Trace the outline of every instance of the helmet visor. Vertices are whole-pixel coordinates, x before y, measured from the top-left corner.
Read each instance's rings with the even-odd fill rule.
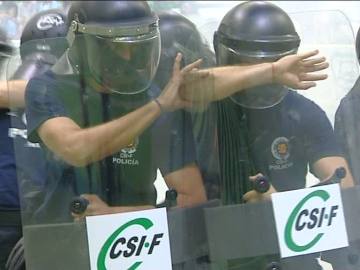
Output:
[[[283,86],[276,84],[268,84],[270,85],[265,85],[246,89],[240,92],[235,94],[230,97],[232,101],[241,106],[246,108],[253,109],[263,109],[272,107],[276,105],[281,102],[286,95],[290,90]]]
[[[272,62],[276,61],[282,57],[288,55],[293,54],[297,52],[297,48],[289,50],[279,52],[279,51],[274,52],[268,51],[267,52],[254,50],[252,51],[246,50],[234,49],[223,44],[219,43],[217,47],[217,57],[219,65],[235,65],[244,63],[249,64],[257,64],[265,62]]]
[[[231,96],[231,100],[237,104],[247,108],[256,109],[262,109],[272,107],[281,102],[284,97],[288,93],[289,89],[277,84],[271,84],[250,88],[244,90]],[[217,49],[217,59],[219,65],[232,65],[247,64],[251,65],[256,64],[267,62],[272,62],[276,61],[281,57],[293,52],[285,52],[280,55],[278,54],[255,52],[251,54],[244,53],[240,53],[231,48],[228,47],[221,43],[220,43]]]
[[[149,86],[156,72],[159,60],[160,50],[160,41],[158,32],[154,32],[145,35],[128,37],[104,37],[85,34],[84,38],[86,45],[87,61],[90,74],[94,77],[96,81],[109,90],[115,92],[122,94],[135,94],[146,90]]]

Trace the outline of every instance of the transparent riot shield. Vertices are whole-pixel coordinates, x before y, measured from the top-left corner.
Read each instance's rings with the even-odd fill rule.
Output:
[[[16,53],[15,47],[10,46],[10,41],[7,40],[3,31],[2,30],[0,45],[0,104],[0,123],[1,127],[0,142],[0,161],[1,165],[0,176],[1,179],[0,184],[0,248],[0,267],[2,270],[5,265],[7,257],[13,247],[21,236],[21,223],[20,208],[17,195],[15,161],[13,157],[13,151],[11,143],[11,139],[8,135],[8,131],[11,125],[9,115],[8,104],[9,106],[6,78],[6,73],[7,67],[12,55]]]
[[[191,114],[184,110],[169,111],[158,98],[164,86],[159,86],[152,73],[142,77],[144,70],[139,69],[142,60],[147,59],[157,61],[156,56],[136,47],[136,61],[119,60],[116,67],[112,58],[121,54],[121,47],[110,57],[92,59],[92,65],[98,60],[102,63],[90,71],[89,55],[98,56],[92,52],[88,54],[86,50],[95,45],[82,38],[76,38],[70,49],[59,45],[66,44],[66,38],[44,40],[44,44],[53,43],[58,45],[52,55],[38,55],[37,40],[23,44],[19,50],[35,57],[24,58],[23,54],[13,58],[8,66],[8,77],[9,96],[17,90],[15,81],[26,81],[25,110],[14,110],[12,116],[13,127],[11,131],[14,139],[18,181],[22,212],[25,258],[27,269],[93,269],[92,261],[99,258],[90,253],[92,241],[99,238],[99,232],[89,236],[89,226],[85,217],[107,216],[114,213],[129,212],[136,214],[137,210],[145,210],[166,206],[171,258],[173,269],[197,269],[208,265],[208,244],[204,221],[204,208],[218,206],[218,201],[206,202],[200,174],[196,162],[197,158],[192,129]],[[105,267],[110,270],[113,264],[119,269],[137,269],[130,261],[137,263],[135,253],[126,257],[113,255],[110,248],[104,256]],[[72,130],[91,132],[99,128],[111,127],[99,137],[77,138],[69,146],[61,139],[70,135],[70,130],[58,137],[69,124]],[[154,265],[149,265],[148,261],[155,260],[149,255],[160,256],[155,246],[152,252],[145,252],[150,243],[132,242],[138,247],[143,247],[143,251],[137,250],[143,259],[143,269],[153,269]],[[102,72],[106,72],[111,67],[116,80],[103,82]],[[165,182],[166,192],[154,186],[154,180]],[[121,82],[121,65],[125,65],[127,77]],[[120,248],[121,235],[114,239],[113,246]],[[129,86],[133,82],[141,90],[131,92]],[[156,204],[162,196],[166,199],[160,206]],[[57,60],[48,64],[53,55]],[[183,196],[188,192],[193,198]],[[46,71],[42,66],[47,63]],[[115,123],[121,127],[111,126]],[[115,226],[121,227],[121,222]],[[147,233],[143,230],[137,233]],[[131,254],[130,248],[126,254]]]
[[[336,145],[332,154],[321,148],[327,144],[323,140],[337,144],[331,125],[334,121],[334,116],[341,99],[346,95],[357,80],[358,68],[353,31],[347,19],[342,12],[330,11],[290,14],[301,39],[300,53],[312,49],[319,49],[322,55],[326,55],[331,67],[325,72],[330,76],[327,80],[318,82],[318,86],[307,91],[290,91],[272,106],[247,106],[227,99],[218,107],[217,132],[221,181],[222,202],[231,206],[206,209],[205,216],[209,243],[210,259],[213,269],[332,269],[358,269],[358,233],[354,229],[358,221],[358,187],[346,188],[351,171],[347,170],[347,177],[341,180],[341,193],[344,211],[344,218],[347,235],[345,247],[337,248],[329,246],[318,252],[300,253],[312,245],[313,236],[334,234],[333,238],[344,239],[344,234],[326,230],[320,225],[313,231],[314,226],[293,226],[291,222],[285,220],[287,231],[279,227],[277,214],[297,199],[291,196],[282,202],[283,208],[276,208],[275,196],[261,202],[241,204],[247,191],[254,189],[248,181],[249,175],[253,176],[260,172],[268,179],[279,195],[291,190],[303,190],[310,193],[310,189],[304,188],[318,182],[306,180],[308,162],[313,174],[319,172],[314,163],[322,157],[343,156]],[[288,244],[301,243],[300,247],[291,246],[296,252],[289,257],[283,253],[281,240],[285,237]],[[300,219],[298,211],[306,209],[304,200],[291,214],[299,223],[311,208],[304,211]],[[330,180],[343,178],[337,176],[337,164],[330,162],[331,170],[334,173]],[[325,140],[317,138],[322,132]],[[291,235],[297,235],[294,243]],[[303,99],[299,94],[305,95],[308,99]],[[318,201],[318,207],[322,207],[322,202]]]

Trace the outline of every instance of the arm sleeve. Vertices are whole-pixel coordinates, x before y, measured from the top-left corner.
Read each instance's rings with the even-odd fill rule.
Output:
[[[346,107],[346,103],[343,99],[340,103],[339,107],[337,109],[335,116],[334,130],[337,141],[341,148],[342,153],[345,155],[346,152],[348,152],[348,146],[346,137],[346,131],[345,126],[351,123],[345,123],[346,119],[347,120],[345,116],[346,112],[347,111],[343,109]]]
[[[303,108],[307,114],[304,118],[304,128],[303,132],[305,132],[306,136],[305,144],[307,156],[310,164],[311,165],[318,160],[325,157],[336,156],[342,156],[341,150],[339,146],[335,137],[334,131],[330,122],[324,111],[317,105],[311,101]]]
[[[192,128],[192,121],[189,113],[180,110],[163,116],[156,122],[155,143],[157,150],[155,159],[163,176],[182,168],[189,164],[196,162],[195,146]]]
[[[57,117],[66,116],[64,108],[62,104],[55,94],[55,88],[48,83],[44,80],[40,79],[33,79],[28,82],[25,94],[26,110],[26,115],[28,135],[28,140],[35,143],[41,141],[41,140],[37,132],[38,129],[46,120]]]
[[[341,102],[336,112],[335,119],[335,132],[336,138],[338,142],[341,147],[341,150],[345,158],[348,162],[354,178],[357,184],[359,184],[360,176],[360,139],[359,135],[360,130],[359,119],[360,107],[358,106],[360,99],[357,95],[347,95]]]

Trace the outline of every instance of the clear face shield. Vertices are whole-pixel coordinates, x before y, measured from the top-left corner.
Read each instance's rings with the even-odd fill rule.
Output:
[[[97,25],[90,25],[79,27],[83,33],[83,40],[85,44],[87,67],[88,71],[95,81],[108,90],[121,94],[134,94],[139,93],[147,89],[150,85],[156,72],[160,56],[160,36],[156,22],[151,25],[141,26],[133,26],[127,27],[121,26],[105,28]]]
[[[289,89],[281,85],[275,84],[269,84],[246,89],[231,96],[231,100],[237,104],[246,108],[257,109],[265,109],[277,105],[285,97],[289,90]],[[252,65],[269,62],[274,62],[284,56],[291,54],[296,53],[297,49],[288,50],[279,52],[279,51],[268,52],[249,50],[242,50],[241,53],[238,51],[221,43],[219,43],[217,50],[217,55],[218,65]]]

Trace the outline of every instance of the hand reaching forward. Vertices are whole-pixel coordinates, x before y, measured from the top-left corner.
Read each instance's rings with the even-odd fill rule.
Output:
[[[193,70],[198,68],[202,64],[202,60],[200,59],[188,65],[182,69],[180,68],[182,56],[179,52],[176,57],[174,62],[172,76],[169,81],[160,95],[157,99],[161,106],[164,111],[174,111],[181,108],[192,107],[192,103],[182,98],[179,92],[180,91],[180,87],[184,79],[184,76],[191,72]]]
[[[312,57],[317,55],[320,52],[317,50],[308,52],[294,55],[290,55],[283,57],[277,61],[273,63],[273,79],[276,83],[287,86],[291,88],[296,89],[305,90],[310,88],[316,86],[315,81],[323,80],[327,78],[327,74],[318,74],[312,73],[323,70],[329,67],[329,63],[327,62],[325,57]]]

